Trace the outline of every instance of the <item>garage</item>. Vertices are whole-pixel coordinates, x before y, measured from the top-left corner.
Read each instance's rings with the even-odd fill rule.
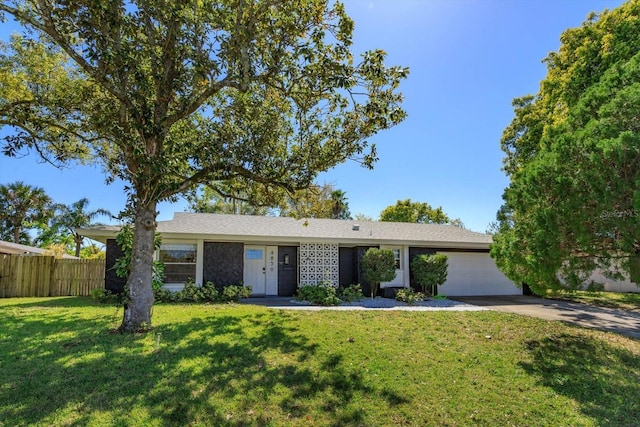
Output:
[[[486,253],[439,252],[437,252],[448,256],[448,272],[447,281],[437,289],[440,295],[453,296],[503,295],[522,295],[522,289],[514,285],[503,273],[499,271],[493,259]]]

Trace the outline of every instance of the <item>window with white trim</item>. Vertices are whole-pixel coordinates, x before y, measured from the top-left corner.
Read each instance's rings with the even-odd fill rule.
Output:
[[[393,250],[395,261],[395,267],[397,270],[401,269],[401,250],[397,248],[395,248],[391,250]]]
[[[170,243],[161,245],[159,251],[159,259],[164,265],[164,283],[185,283],[190,280],[195,280],[196,272],[196,267],[197,245],[194,243]]]

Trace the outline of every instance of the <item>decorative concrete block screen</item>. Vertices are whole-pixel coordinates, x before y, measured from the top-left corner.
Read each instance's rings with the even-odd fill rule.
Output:
[[[339,284],[339,253],[338,244],[306,243],[300,243],[300,285],[315,285],[323,281],[331,282],[336,288]]]

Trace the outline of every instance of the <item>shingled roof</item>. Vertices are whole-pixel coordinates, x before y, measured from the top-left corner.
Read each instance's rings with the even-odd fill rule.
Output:
[[[366,221],[323,219],[298,219],[285,217],[184,213],[175,213],[172,220],[158,222],[157,230],[164,238],[185,239],[197,238],[216,241],[238,241],[267,243],[334,242],[342,244],[367,245],[385,244],[394,245],[413,245],[437,247],[486,249],[492,241],[492,236],[448,225]],[[110,226],[77,230],[82,235],[99,240],[115,235],[119,228]]]

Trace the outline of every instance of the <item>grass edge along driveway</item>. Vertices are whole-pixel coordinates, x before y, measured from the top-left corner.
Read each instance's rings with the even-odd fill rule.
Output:
[[[154,309],[154,331],[139,335],[121,335],[108,332],[119,323],[121,311],[84,298],[0,299],[0,425],[69,425],[230,426],[253,425],[375,426],[392,425],[541,425],[634,425],[640,417],[640,341],[620,336],[512,314],[494,312],[308,311],[284,311],[244,305],[157,305]]]

